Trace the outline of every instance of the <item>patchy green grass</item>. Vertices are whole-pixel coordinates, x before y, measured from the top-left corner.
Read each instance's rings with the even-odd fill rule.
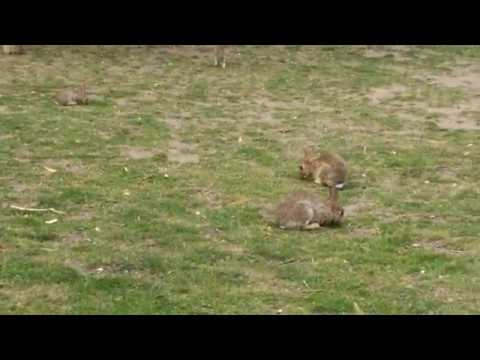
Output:
[[[442,314],[479,313],[480,274],[478,205],[479,185],[478,118],[480,78],[480,47],[434,46],[231,46],[227,51],[227,70],[212,67],[212,49],[196,46],[29,46],[24,56],[0,56],[0,194],[2,198],[0,217],[0,314],[272,314],[281,309],[287,314],[353,314],[355,304],[369,314]],[[347,211],[344,225],[315,232],[283,231],[267,226],[258,210],[294,190],[326,191],[298,178],[297,167],[304,145],[314,145],[339,152],[348,160],[351,170],[347,188],[339,195]],[[59,108],[51,100],[57,89],[86,80],[93,94],[90,106]],[[15,211],[9,205],[58,209],[66,214]]]

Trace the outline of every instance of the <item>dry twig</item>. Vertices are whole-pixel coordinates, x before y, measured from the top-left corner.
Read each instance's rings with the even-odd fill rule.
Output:
[[[20,211],[33,212],[50,212],[48,211],[58,214],[65,214],[65,212],[60,211],[53,208],[27,208],[14,205],[10,205],[10,208],[15,209]]]

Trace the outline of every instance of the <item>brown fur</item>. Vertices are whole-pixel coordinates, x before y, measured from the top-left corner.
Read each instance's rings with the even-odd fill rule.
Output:
[[[322,226],[333,224],[338,224],[342,221],[344,214],[344,209],[338,203],[338,193],[335,187],[329,188],[329,196],[327,200],[323,200],[315,194],[303,192],[295,192],[287,196],[272,212],[272,218],[269,220],[283,229],[297,229],[308,230],[317,229]]]
[[[86,87],[84,83],[77,89],[65,89],[61,90],[56,94],[55,99],[57,103],[64,106],[79,105],[84,105],[88,104],[88,99]]]
[[[341,188],[345,182],[347,173],[347,165],[345,160],[340,155],[328,152],[324,152],[315,157],[313,153],[312,149],[306,148],[304,150],[304,158],[299,167],[301,179],[311,179],[315,182],[329,187],[333,187],[337,186]]]

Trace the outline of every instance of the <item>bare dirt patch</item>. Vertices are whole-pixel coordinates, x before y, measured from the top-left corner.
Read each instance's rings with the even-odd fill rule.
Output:
[[[190,163],[199,163],[199,155],[195,153],[196,149],[195,145],[182,142],[178,140],[173,140],[169,142],[168,155],[168,161],[173,162],[177,162],[181,164]]]
[[[225,204],[225,200],[223,195],[214,190],[210,188],[203,188],[197,190],[197,194],[196,196],[202,203],[206,203],[209,208],[212,209],[216,209],[221,207]]]
[[[204,45],[200,46],[196,45],[173,45],[169,46],[164,46],[161,50],[165,53],[171,55],[182,57],[190,59],[199,59],[203,63],[205,62],[213,64],[214,52],[214,45]],[[227,58],[227,62],[234,52],[231,46],[227,46],[225,51]]]
[[[16,183],[12,184],[12,186],[13,190],[17,193],[24,193],[31,190],[35,189],[35,187],[21,183]]]
[[[387,106],[390,112],[396,116],[414,122],[432,120],[436,122],[437,126],[444,129],[461,130],[480,130],[480,97],[472,97],[460,102],[453,106],[437,106],[426,101],[416,100],[417,101],[403,102],[392,99],[396,96],[388,93],[384,95],[380,90],[376,93],[374,92],[369,95],[370,100],[376,105],[385,100],[393,100]],[[412,111],[417,113],[416,115]]]
[[[261,116],[258,112],[247,110],[240,113],[242,119],[241,124],[249,126],[256,123],[263,124],[271,125],[272,126],[281,124],[281,120],[274,118],[272,111],[267,111],[261,112]]]
[[[70,219],[73,220],[79,220],[81,221],[90,220],[94,218],[95,214],[94,210],[88,209],[84,209],[86,210],[81,210],[70,216]]]
[[[88,267],[79,261],[75,260],[71,260],[69,259],[64,262],[64,266],[65,266],[76,271],[78,273],[84,276],[85,276],[91,273],[91,271],[89,271]]]
[[[379,235],[380,231],[378,229],[374,228],[353,228],[351,232],[351,236],[353,236],[355,238],[368,238],[373,237]]]
[[[154,103],[158,101],[158,95],[156,92],[152,91],[144,91],[137,95],[136,99],[140,102],[145,103]]]
[[[122,151],[122,155],[128,158],[133,160],[137,160],[150,159],[159,153],[156,150],[139,147],[126,146]]]
[[[480,101],[475,99],[471,100],[460,103],[454,107],[435,107],[418,101],[409,103],[411,109],[422,112],[426,115],[423,116],[407,113],[402,110],[398,110],[394,112],[396,116],[409,120],[416,121],[422,121],[433,120],[439,128],[451,130],[480,130]]]
[[[40,184],[29,184],[21,182],[9,181],[9,187],[13,190],[10,194],[13,203],[9,205],[14,205],[26,207],[35,207],[38,202],[37,198],[40,191]]]
[[[390,50],[395,51],[403,52],[407,52],[411,50],[411,46],[407,45],[386,45],[385,47]]]
[[[56,170],[60,169],[64,171],[69,172],[76,175],[85,173],[86,169],[84,165],[78,160],[57,159],[59,160],[48,159],[42,164],[49,169]]]
[[[87,241],[87,236],[84,234],[77,232],[73,232],[75,233],[70,233],[64,236],[62,239],[65,243],[71,244],[75,244]]]
[[[467,108],[471,106],[471,104],[467,104],[464,108],[434,108],[429,110],[430,112],[435,114],[440,115],[437,124],[440,128],[459,130],[480,130],[480,109],[474,111],[478,111],[478,114],[466,111]]]
[[[0,141],[7,140],[15,138],[15,136],[11,134],[3,134],[5,135],[0,135]]]
[[[302,162],[303,158],[303,148],[307,146],[307,138],[303,136],[293,137],[289,134],[289,136],[279,136],[277,140],[285,144],[283,152],[285,158],[291,160],[298,166]],[[295,169],[298,175],[298,168]],[[296,176],[299,178],[300,180],[300,176]]]
[[[182,127],[182,120],[181,118],[169,117],[170,118],[162,119],[162,122],[166,123],[172,130],[180,130]]]
[[[373,204],[363,201],[359,201],[356,203],[344,206],[345,217],[349,218],[358,216],[365,212],[367,210],[373,207]]]
[[[379,66],[382,69],[389,70],[387,71],[394,72],[404,74],[405,74],[408,72],[408,68],[402,65],[398,65],[394,63],[389,63],[391,64],[387,64]]]
[[[449,247],[446,241],[439,239],[437,240],[424,240],[418,241],[412,245],[415,247],[420,248],[431,251],[435,253],[449,255],[464,255],[465,252],[460,250],[456,250]]]
[[[401,113],[394,113],[398,118],[413,122],[415,123],[420,121],[424,121],[424,117],[421,116],[416,114],[403,112],[399,112]],[[405,135],[412,134],[417,134],[421,131],[416,126],[415,128],[407,130],[403,130],[401,133]]]
[[[29,163],[32,161],[32,157],[33,155],[29,150],[24,148],[25,149],[20,149],[15,152],[15,160],[22,163]]]
[[[119,99],[115,99],[113,100],[115,104],[119,107],[123,108],[127,107],[132,106],[132,101],[128,99],[120,98]]]
[[[447,166],[440,166],[436,168],[436,173],[439,177],[440,179],[445,180],[452,181],[458,179],[458,176],[456,171]]]
[[[8,249],[6,245],[5,244],[1,244],[0,242],[0,253],[4,253],[4,252],[8,251]]]
[[[226,242],[222,242],[219,244],[219,248],[222,250],[235,255],[243,255],[245,251],[244,248],[236,244]]]
[[[434,120],[439,127],[444,129],[459,130],[480,130],[480,98],[471,98],[458,103],[454,106],[447,107],[431,106],[426,102],[418,101],[410,102],[409,104],[410,108],[421,112],[425,114],[422,118],[426,120],[429,119]]]
[[[367,97],[372,104],[377,105],[383,102],[383,101],[392,99],[401,95],[407,91],[407,87],[403,85],[399,84],[394,84],[387,87],[375,88],[371,89]]]
[[[443,302],[451,303],[455,301],[461,300],[461,298],[457,295],[459,294],[453,294],[451,290],[445,287],[436,287],[433,291],[433,295],[438,299]]]
[[[439,85],[447,87],[460,88],[470,91],[476,92],[480,91],[480,65],[470,65],[468,66],[458,66],[454,67],[450,73],[430,77],[433,83]]]
[[[363,55],[368,58],[379,58],[392,57],[394,61],[397,61],[402,62],[410,59],[406,56],[404,54],[405,50],[403,49],[394,49],[390,47],[388,49],[387,47],[377,48],[368,47],[364,51]],[[400,50],[401,51],[396,51],[396,50]]]

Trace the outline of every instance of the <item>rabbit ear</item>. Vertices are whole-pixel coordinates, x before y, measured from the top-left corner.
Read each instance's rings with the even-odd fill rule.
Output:
[[[86,81],[84,80],[82,84],[82,88],[81,86],[82,91],[82,95],[85,97],[87,97],[87,92]]]
[[[312,154],[312,150],[311,147],[306,147],[302,150],[304,150],[304,158],[306,159],[310,158]]]

